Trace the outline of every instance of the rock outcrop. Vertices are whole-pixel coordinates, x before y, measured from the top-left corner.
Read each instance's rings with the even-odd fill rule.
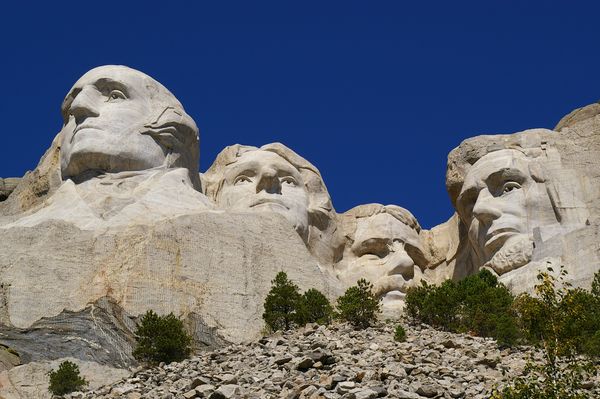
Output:
[[[600,116],[596,115],[578,121],[573,119],[558,132],[542,129],[535,129],[509,135],[495,135],[479,136],[466,140],[448,155],[447,188],[462,223],[462,259],[453,268],[466,270],[468,274],[485,267],[497,273],[501,280],[517,292],[531,290],[536,281],[537,272],[551,266],[564,265],[569,274],[569,278],[576,286],[589,287],[594,273],[600,270],[600,248],[598,244],[600,235]]]
[[[0,179],[0,344],[0,379],[12,379],[6,397],[20,393],[15,370],[45,370],[49,362],[68,357],[106,367],[129,368],[136,364],[131,354],[137,317],[151,309],[161,314],[172,312],[183,319],[198,348],[210,349],[231,343],[242,344],[260,336],[264,299],[277,272],[282,271],[303,290],[316,287],[332,300],[360,278],[371,279],[384,303],[385,318],[400,317],[406,289],[423,281],[438,283],[448,278],[459,279],[487,267],[516,293],[532,289],[538,270],[563,264],[575,286],[588,287],[600,266],[600,109],[597,103],[578,109],[562,119],[554,130],[534,129],[512,134],[478,136],[465,141],[449,153],[446,186],[456,213],[442,224],[425,231],[409,211],[396,205],[366,204],[338,215],[318,168],[280,142],[260,147],[233,145],[224,149],[206,173],[199,173],[199,129],[173,94],[159,82],[141,72],[122,66],[103,66],[86,73],[71,88],[62,104],[63,126],[34,170],[19,179]],[[336,396],[353,391],[351,377],[330,388]],[[380,389],[412,396],[418,391],[390,384]],[[281,386],[292,391],[300,389],[288,381]],[[324,387],[305,388],[310,395]],[[355,396],[373,396],[367,390]]]

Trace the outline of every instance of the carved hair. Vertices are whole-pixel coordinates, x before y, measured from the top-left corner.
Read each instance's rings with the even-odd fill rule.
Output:
[[[164,167],[169,168],[175,168],[182,167],[188,169],[189,173],[190,179],[195,188],[201,191],[201,186],[198,169],[199,169],[199,138],[198,129],[192,118],[181,108],[167,106],[157,117],[149,123],[144,125],[143,130],[139,133],[149,135],[166,151],[166,158]]]
[[[357,206],[347,211],[344,215],[348,215],[350,220],[354,219],[354,226],[347,231],[354,231],[356,228],[356,221],[362,218],[366,218],[380,214],[389,214],[402,223],[413,229],[419,234],[421,230],[421,227],[415,217],[407,209],[394,205],[385,205],[375,203],[371,204],[366,204]]]

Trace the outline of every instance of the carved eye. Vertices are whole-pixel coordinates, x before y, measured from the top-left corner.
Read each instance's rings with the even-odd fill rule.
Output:
[[[361,255],[361,258],[370,259],[372,260],[385,258],[389,255],[390,251],[388,248],[375,248],[370,251],[366,252]]]
[[[236,177],[234,181],[234,185],[240,185],[250,183],[253,181],[248,176],[244,175],[239,175],[241,176]]]
[[[290,176],[286,176],[281,179],[281,183],[289,185],[296,186],[298,185],[297,180]]]
[[[522,188],[521,187],[521,185],[519,183],[510,181],[512,182],[505,182],[502,188],[502,194],[506,194],[514,190]]]
[[[107,101],[108,102],[114,102],[126,99],[127,98],[123,92],[119,90],[112,90],[109,94]]]
[[[364,259],[369,260],[373,260],[380,259],[384,258],[388,256],[390,252],[390,246],[387,240],[377,239],[370,239],[363,242],[359,251],[358,256]]]

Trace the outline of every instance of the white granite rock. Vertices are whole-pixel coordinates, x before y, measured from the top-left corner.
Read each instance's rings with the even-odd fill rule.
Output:
[[[516,293],[532,289],[538,270],[544,270],[550,265],[564,265],[574,286],[589,287],[595,272],[600,271],[600,161],[600,115],[595,115],[566,123],[560,132],[543,129],[535,129],[509,135],[480,136],[468,139],[450,153],[448,161],[447,186],[451,199],[455,205],[462,224],[459,231],[463,251],[461,260],[453,268],[463,270],[455,274],[469,274],[483,267],[495,271]]]
[[[60,363],[67,360],[77,364],[79,368],[81,376],[85,378],[89,384],[86,388],[93,390],[105,385],[115,383],[131,374],[129,370],[115,368],[99,365],[93,362],[88,362],[72,358],[64,358],[46,362],[34,362],[19,366],[7,371],[0,372],[0,397],[6,399],[48,399],[52,398],[52,394],[48,391],[49,381],[48,373],[53,370],[57,370]]]
[[[423,272],[428,263],[423,246],[420,226],[412,214],[405,209],[394,205],[368,204],[355,207],[341,215],[342,227],[346,240],[346,245],[343,257],[335,266],[336,275],[346,288],[356,284],[359,279],[363,278],[373,283],[375,293],[382,301],[384,317],[389,318],[400,317],[404,302],[404,297],[408,288],[420,283]]]
[[[273,212],[281,214],[286,218],[302,238],[311,252],[322,265],[330,266],[340,258],[343,247],[343,241],[337,226],[336,214],[321,174],[315,166],[281,143],[270,143],[259,148],[237,144],[224,148],[206,173],[202,175],[206,195],[213,200],[220,209],[239,212]]]

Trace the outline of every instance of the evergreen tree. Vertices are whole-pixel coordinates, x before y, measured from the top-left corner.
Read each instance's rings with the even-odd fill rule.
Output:
[[[54,395],[61,396],[79,390],[89,383],[84,378],[80,376],[80,372],[77,364],[69,361],[64,361],[59,366],[58,370],[53,370],[49,372],[49,378],[50,382],[49,387],[49,391]]]
[[[184,328],[183,322],[171,313],[165,316],[160,316],[151,310],[148,310],[144,315],[135,333],[137,340],[137,345],[133,352],[133,356],[138,360],[152,363],[180,361],[190,356],[192,339],[187,333]]]
[[[372,291],[373,285],[364,279],[359,279],[356,286],[348,288],[342,296],[337,299],[337,308],[341,319],[349,322],[356,327],[362,328],[366,328],[373,324],[377,319],[377,315],[381,310],[380,302],[375,296]]]
[[[301,298],[298,287],[288,279],[287,274],[281,270],[272,281],[272,286],[265,300],[263,318],[271,331],[283,330],[288,330],[298,324],[298,318],[297,311]]]
[[[303,325],[307,323],[330,324],[333,313],[333,309],[328,299],[319,291],[313,288],[311,288],[303,294],[299,303],[297,314],[298,315],[297,320],[298,324]]]

